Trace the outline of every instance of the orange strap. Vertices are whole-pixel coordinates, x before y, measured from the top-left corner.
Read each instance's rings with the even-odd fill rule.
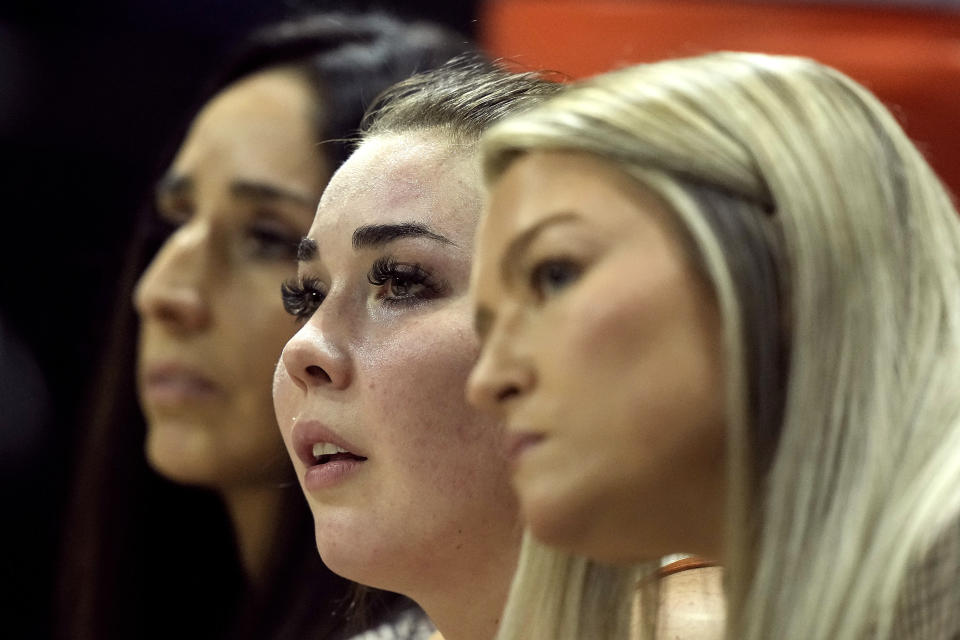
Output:
[[[662,579],[668,576],[684,571],[694,569],[717,566],[718,563],[694,556],[683,558],[662,567],[658,570],[658,577]]]

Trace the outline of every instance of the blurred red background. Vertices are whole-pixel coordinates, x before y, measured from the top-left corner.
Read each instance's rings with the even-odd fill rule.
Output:
[[[809,56],[837,68],[869,87],[895,114],[955,195],[960,193],[960,8],[948,9],[949,3],[932,3],[928,6],[857,3],[759,2],[635,0],[491,0],[481,5],[480,37],[487,51],[514,61],[527,68],[557,70],[576,78],[635,63],[726,49]]]

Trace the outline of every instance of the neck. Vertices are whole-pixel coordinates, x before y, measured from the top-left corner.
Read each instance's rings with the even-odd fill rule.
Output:
[[[492,640],[496,635],[516,564],[516,554],[506,552],[477,572],[467,572],[460,576],[459,588],[453,588],[452,583],[447,583],[435,592],[414,598],[427,614],[438,630],[433,640]]]
[[[262,585],[265,579],[284,495],[283,491],[275,487],[267,487],[258,486],[226,489],[220,492],[227,508],[236,538],[241,562],[245,573],[251,584],[256,587]]]

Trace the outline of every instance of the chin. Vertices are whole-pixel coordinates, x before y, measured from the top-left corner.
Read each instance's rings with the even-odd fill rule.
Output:
[[[529,507],[524,505],[524,520],[532,536],[545,545],[565,552],[611,566],[626,566],[658,560],[662,556],[683,551],[669,544],[658,544],[656,540],[636,529],[611,530],[611,526],[601,524],[605,520],[589,505],[570,505],[548,504],[532,502]]]
[[[338,575],[352,581],[371,587],[396,591],[399,586],[388,577],[392,568],[389,561],[393,555],[385,545],[377,545],[375,541],[368,541],[362,534],[352,533],[336,521],[335,517],[325,517],[317,518],[315,513],[315,538],[317,551],[325,566]]]
[[[171,433],[172,428],[152,427],[148,431],[145,452],[147,462],[154,471],[165,478],[179,484],[215,488],[218,484],[215,469],[208,456],[187,444],[191,438],[180,433]]]
[[[584,528],[577,517],[570,513],[568,508],[558,504],[554,501],[545,499],[541,496],[535,496],[528,499],[521,494],[521,501],[522,517],[526,526],[535,538],[546,545],[572,552],[578,553],[583,541]]]
[[[533,492],[525,496],[521,493],[522,516],[526,526],[532,536],[545,545],[575,555],[589,558],[606,564],[629,564],[637,560],[634,554],[630,553],[622,547],[618,548],[610,543],[594,525],[599,519],[589,501],[564,499],[548,488],[541,495]]]

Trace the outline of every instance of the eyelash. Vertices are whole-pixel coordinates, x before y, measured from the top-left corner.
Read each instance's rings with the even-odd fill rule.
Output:
[[[289,314],[295,317],[297,321],[302,322],[310,318],[322,303],[326,296],[322,283],[317,278],[306,278],[301,280],[296,279],[285,281],[281,286],[281,294],[284,310]]]
[[[367,276],[367,281],[372,285],[380,287],[390,285],[388,289],[378,296],[385,304],[396,305],[413,305],[444,295],[447,284],[435,278],[419,264],[401,263],[389,257],[377,258]],[[293,279],[284,282],[281,286],[281,296],[285,311],[301,322],[308,320],[320,306],[327,296],[322,282],[315,278],[306,278],[301,280]],[[389,292],[398,288],[421,287],[420,291],[398,294]]]
[[[444,282],[435,278],[418,263],[401,263],[390,257],[381,257],[374,262],[367,277],[367,281],[374,286],[382,287],[389,284],[387,288],[379,297],[385,304],[415,304],[442,296],[447,288]],[[396,293],[396,289],[408,289],[406,293]],[[409,288],[420,287],[416,292],[410,292]]]

